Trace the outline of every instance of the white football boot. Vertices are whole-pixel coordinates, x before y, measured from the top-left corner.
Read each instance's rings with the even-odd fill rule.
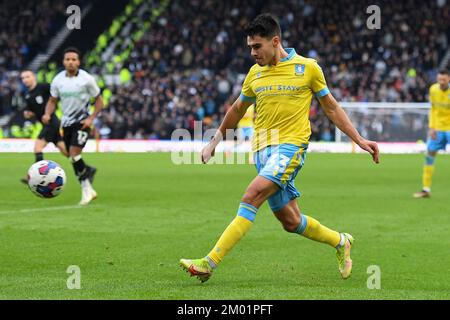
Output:
[[[81,182],[82,192],[82,196],[81,200],[79,204],[82,205],[86,205],[90,203],[91,201],[96,199],[97,195],[96,191],[93,188],[88,179],[86,179]]]

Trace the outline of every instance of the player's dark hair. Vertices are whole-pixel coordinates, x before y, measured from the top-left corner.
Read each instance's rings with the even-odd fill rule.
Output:
[[[30,72],[34,74],[36,73],[32,70],[30,69],[24,69],[20,71],[20,75],[21,74],[25,72]]]
[[[440,69],[438,72],[438,74],[445,75],[449,75],[449,71],[446,69]]]
[[[272,15],[268,13],[264,13],[259,15],[251,22],[246,26],[244,31],[246,35],[251,37],[258,36],[269,39],[273,38],[275,36],[279,36],[281,39],[281,30],[280,26],[278,22]]]
[[[80,50],[75,47],[69,47],[65,49],[64,52],[63,56],[67,53],[76,53],[78,56],[78,58],[81,62],[81,54]]]

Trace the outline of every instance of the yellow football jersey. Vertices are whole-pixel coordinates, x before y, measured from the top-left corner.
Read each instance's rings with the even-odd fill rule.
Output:
[[[313,94],[321,98],[329,93],[322,70],[316,60],[299,56],[293,48],[286,48],[288,56],[282,59],[275,65],[260,66],[256,64],[251,68],[244,81],[240,99],[244,101],[250,101],[255,103],[256,118],[255,123],[255,131],[252,143],[253,151],[258,151],[269,145],[288,143],[300,146],[308,143],[311,133],[309,118],[310,107]]]
[[[429,120],[429,127],[438,131],[450,131],[450,86],[446,90],[442,90],[439,85],[439,83],[435,83],[430,87],[429,94],[429,98],[431,105]]]
[[[254,105],[251,105],[247,110],[245,114],[238,124],[238,128],[245,127],[253,127],[254,113]]]

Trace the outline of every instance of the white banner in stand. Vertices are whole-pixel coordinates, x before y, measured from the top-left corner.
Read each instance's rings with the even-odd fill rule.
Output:
[[[199,152],[205,144],[205,142],[199,141],[181,141],[159,140],[89,140],[83,152],[125,152],[130,153],[153,152]],[[351,143],[345,142],[338,143],[334,142],[311,142],[307,152],[352,153],[359,153],[363,152],[360,148]],[[427,145],[423,142],[411,143],[412,142],[398,143],[380,142],[379,145],[381,153],[405,154],[408,153],[424,153]],[[33,152],[34,144],[34,140],[30,139],[0,139],[0,153],[11,152]],[[251,152],[251,142],[235,143],[230,141],[220,143],[216,151],[219,152]],[[58,150],[53,144],[49,144],[43,152],[58,152]],[[447,148],[447,153],[450,153],[450,148]]]

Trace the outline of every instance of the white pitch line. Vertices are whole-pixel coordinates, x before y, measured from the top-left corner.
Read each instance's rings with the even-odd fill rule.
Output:
[[[78,205],[72,205],[70,206],[48,207],[49,208],[37,208],[23,209],[7,211],[0,211],[0,214],[5,214],[24,213],[34,212],[47,211],[66,210],[67,210],[79,208],[84,208],[84,206]]]

